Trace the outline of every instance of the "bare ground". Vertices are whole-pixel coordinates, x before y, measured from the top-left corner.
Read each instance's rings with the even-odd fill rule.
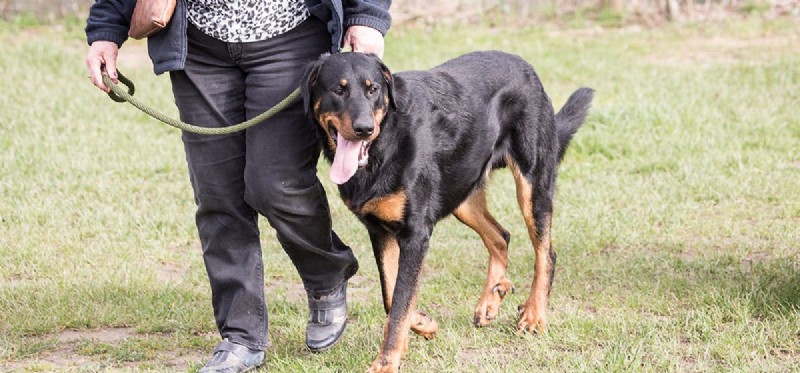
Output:
[[[167,334],[140,334],[131,328],[104,328],[92,330],[65,330],[49,337],[39,338],[55,340],[55,345],[41,353],[8,363],[0,363],[0,371],[90,371],[123,369],[128,370],[136,370],[147,367],[157,366],[170,371],[187,371],[191,366],[201,364],[207,357],[206,352],[183,349],[172,354],[160,353],[156,359],[120,363],[116,362],[110,362],[100,356],[93,356],[81,353],[79,345],[87,342],[108,344],[110,345],[119,344],[132,339],[167,339],[171,337]]]

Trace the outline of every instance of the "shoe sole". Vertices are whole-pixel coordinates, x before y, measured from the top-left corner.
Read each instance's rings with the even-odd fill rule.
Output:
[[[311,353],[319,353],[324,352],[329,350],[337,344],[341,339],[346,329],[347,323],[345,323],[345,325],[341,333],[337,339],[334,342],[327,346],[319,348],[313,348],[307,345],[307,347]]]
[[[257,369],[263,365],[263,362],[262,364],[251,367],[246,368],[239,373],[241,373],[248,372]]]

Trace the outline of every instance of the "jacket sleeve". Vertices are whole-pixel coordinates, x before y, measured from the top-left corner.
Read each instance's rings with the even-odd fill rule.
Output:
[[[120,47],[127,39],[130,22],[136,2],[136,0],[96,0],[90,9],[85,30],[87,41],[90,45],[95,41],[99,40],[115,42]]]
[[[385,35],[391,25],[391,17],[389,11],[392,0],[343,0],[344,16],[344,27],[346,28],[350,26],[357,25],[367,26],[375,29]]]

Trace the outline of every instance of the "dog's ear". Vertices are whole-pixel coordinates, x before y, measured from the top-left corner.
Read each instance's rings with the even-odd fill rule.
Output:
[[[310,115],[312,106],[312,95],[317,82],[319,72],[329,54],[323,54],[315,61],[306,66],[301,83],[302,96],[304,103],[304,107],[306,115]]]
[[[377,55],[371,55],[375,58],[379,65],[384,79],[387,85],[387,89],[389,102],[389,105],[392,110],[396,110],[397,107],[393,92],[394,88],[394,83],[392,73]]]

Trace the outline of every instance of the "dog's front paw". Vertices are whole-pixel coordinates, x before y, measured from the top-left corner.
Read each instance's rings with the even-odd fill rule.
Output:
[[[372,364],[366,372],[369,373],[394,373],[398,372],[399,368],[399,364],[395,365],[390,362],[386,357],[378,355],[378,357]]]
[[[517,324],[517,331],[520,332],[536,335],[541,335],[545,333],[547,329],[547,323],[545,311],[540,311],[529,305],[520,305],[518,309],[520,313],[520,318]]]
[[[433,339],[438,331],[439,327],[436,321],[430,316],[424,312],[417,309],[412,315],[411,326],[411,330],[415,333],[423,337],[427,340]]]

